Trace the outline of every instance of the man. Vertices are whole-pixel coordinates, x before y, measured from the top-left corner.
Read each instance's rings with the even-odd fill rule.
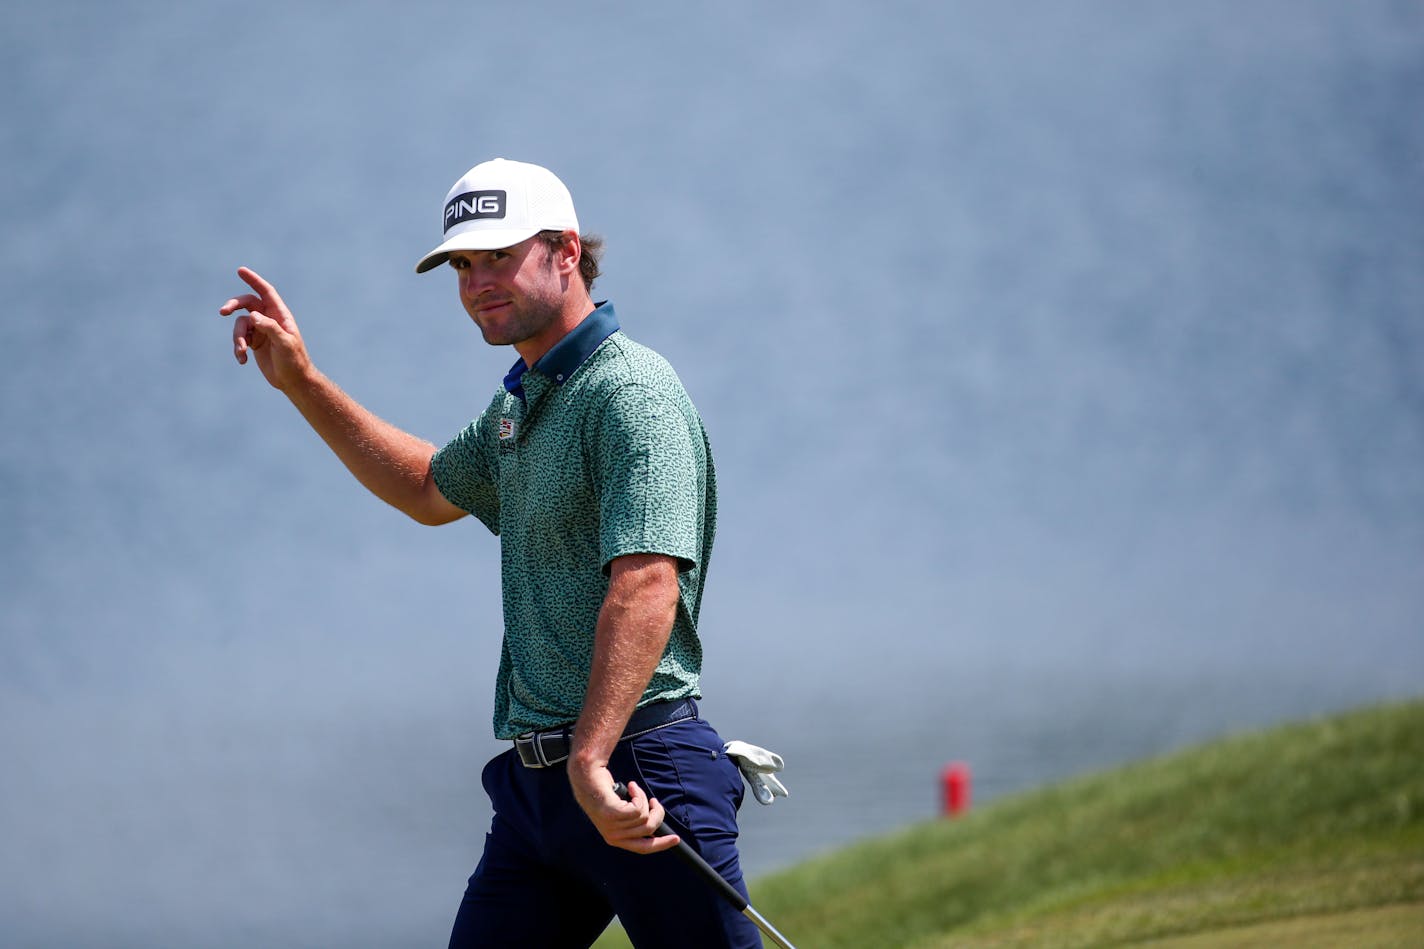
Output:
[[[452,931],[451,946],[569,947],[590,945],[616,912],[635,946],[760,946],[755,928],[668,850],[684,838],[744,894],[736,847],[742,777],[713,728],[698,716],[701,646],[696,625],[715,528],[715,475],[702,422],[673,370],[659,355],[624,336],[610,303],[594,304],[589,292],[598,273],[598,241],[581,235],[571,196],[557,176],[537,165],[497,159],[475,166],[452,186],[444,207],[444,241],[416,265],[421,273],[447,262],[454,270],[462,304],[488,344],[513,346],[520,357],[483,413],[441,448],[391,426],[359,405],[314,367],[290,312],[272,285],[246,267],[237,272],[253,291],[226,301],[219,312],[234,315],[233,350],[240,365],[252,357],[269,383],[284,393],[363,486],[421,523],[437,526],[472,513],[501,539],[504,634],[495,693],[494,732],[514,745],[486,765],[482,781],[496,812],[482,859],[471,878]],[[666,818],[678,835],[651,836]],[[627,782],[628,801],[614,794],[615,781]]]

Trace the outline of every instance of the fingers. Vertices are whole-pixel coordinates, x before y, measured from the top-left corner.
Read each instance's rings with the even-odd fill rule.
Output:
[[[648,818],[648,823],[653,826],[649,836],[642,836],[637,842],[639,846],[638,852],[645,853],[652,853],[670,849],[677,846],[680,842],[680,837],[672,833],[666,833],[660,836],[656,835],[658,829],[666,830],[664,808],[656,798],[649,799],[650,806]]]
[[[647,854],[659,852],[676,847],[680,842],[680,837],[675,834],[656,836],[640,833],[635,833],[627,836],[605,832],[603,836],[606,842],[612,846],[636,853]]]
[[[646,837],[623,840],[606,840],[609,844],[617,848],[640,854],[650,854],[665,851],[677,847],[680,842],[680,838],[676,834],[657,837]]]
[[[225,316],[230,315],[238,310],[259,308],[263,302],[260,297],[252,294],[244,294],[237,297],[231,298],[220,307],[219,314]]]
[[[255,293],[242,294],[229,299],[219,308],[220,315],[228,316],[239,310],[260,310],[285,328],[290,327],[293,322],[290,312],[275,287],[250,268],[244,266],[238,268],[237,275],[253,289]]]
[[[257,272],[248,267],[242,266],[237,271],[239,277],[245,282],[264,300],[278,307],[284,306],[280,296],[273,285],[260,276]]]
[[[640,836],[651,836],[662,823],[665,813],[661,805],[654,799],[649,799],[636,782],[628,782],[629,801],[619,807],[623,814],[619,820],[619,824],[630,833]]]
[[[619,813],[602,828],[604,838],[611,845],[639,853],[654,853],[677,846],[681,839],[675,834],[654,836],[665,820],[665,810],[656,798],[648,798],[636,782],[628,782],[629,800],[621,803],[617,809]]]
[[[262,349],[271,340],[275,339],[280,341],[284,330],[278,323],[259,311],[254,310],[239,316],[234,322],[232,334],[235,358],[240,365],[245,365],[249,351]]]
[[[232,335],[234,356],[240,365],[245,365],[247,361],[247,353],[252,344],[251,340],[254,324],[251,315],[245,314],[234,320]]]

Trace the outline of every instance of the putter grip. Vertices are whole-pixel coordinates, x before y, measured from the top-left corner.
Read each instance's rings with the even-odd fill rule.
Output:
[[[744,912],[749,906],[749,901],[730,884],[685,841],[680,839],[675,849],[678,855],[720,892],[723,897],[740,912]],[[624,782],[617,782],[614,787],[615,794],[625,801],[630,801],[630,795]],[[655,836],[662,836],[674,834],[664,821],[657,829]]]

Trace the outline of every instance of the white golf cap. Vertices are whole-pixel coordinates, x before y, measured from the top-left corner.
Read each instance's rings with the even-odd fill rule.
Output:
[[[448,192],[443,211],[444,241],[416,264],[416,273],[423,273],[445,262],[452,250],[495,250],[513,246],[543,230],[578,230],[579,226],[570,192],[560,179],[547,169],[533,164],[497,158],[476,165],[460,178]]]

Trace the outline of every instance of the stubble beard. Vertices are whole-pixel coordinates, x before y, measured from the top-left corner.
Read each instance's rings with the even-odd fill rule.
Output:
[[[510,301],[509,312],[500,315],[498,325],[477,321],[485,342],[491,346],[514,345],[537,336],[555,322],[562,309],[557,301],[540,298],[532,298],[522,302]]]

